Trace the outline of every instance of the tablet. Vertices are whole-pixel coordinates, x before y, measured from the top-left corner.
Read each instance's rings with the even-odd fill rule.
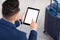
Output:
[[[37,22],[38,17],[40,10],[35,8],[28,7],[27,10],[24,20],[24,22],[23,23],[27,25],[30,25],[32,22],[32,18],[34,22]]]

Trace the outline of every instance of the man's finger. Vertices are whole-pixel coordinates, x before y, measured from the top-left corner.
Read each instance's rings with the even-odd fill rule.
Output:
[[[32,22],[36,22],[33,20],[32,18]]]

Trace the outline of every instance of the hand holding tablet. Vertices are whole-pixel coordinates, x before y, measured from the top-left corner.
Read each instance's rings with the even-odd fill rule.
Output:
[[[29,25],[32,23],[32,18],[34,22],[37,22],[38,17],[40,10],[38,9],[33,8],[29,7],[28,7],[24,20],[23,24],[24,22],[24,24]]]

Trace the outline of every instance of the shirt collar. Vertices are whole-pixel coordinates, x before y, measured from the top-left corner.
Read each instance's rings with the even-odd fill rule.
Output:
[[[16,28],[15,24],[13,24],[7,21],[2,18],[0,19],[0,23],[7,27],[14,28]]]

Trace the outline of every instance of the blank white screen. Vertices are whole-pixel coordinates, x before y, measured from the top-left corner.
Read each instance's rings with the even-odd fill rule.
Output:
[[[31,24],[33,18],[34,23],[35,21],[36,23],[36,19],[39,11],[31,9],[28,9],[28,11],[25,19],[25,23]]]

